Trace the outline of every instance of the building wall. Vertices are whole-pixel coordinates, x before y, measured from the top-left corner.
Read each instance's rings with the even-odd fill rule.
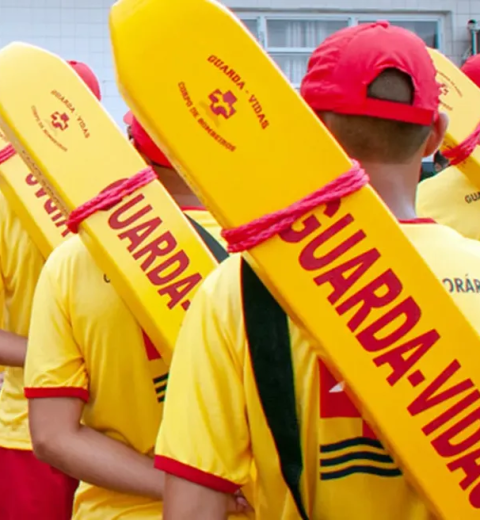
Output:
[[[104,105],[120,125],[126,108],[117,91],[111,54],[108,27],[108,13],[113,0],[0,0],[0,47],[14,41],[23,41],[37,45],[57,54],[66,59],[84,61],[92,67],[101,81]]]
[[[280,10],[302,12],[306,14],[336,14],[343,13],[350,14],[354,13],[363,16],[373,14],[377,19],[381,17],[388,18],[393,16],[417,19],[428,18],[440,18],[442,25],[442,50],[459,64],[469,45],[469,33],[467,29],[467,22],[472,19],[480,19],[480,0],[225,0],[226,5],[241,12],[245,10],[270,12]]]
[[[113,4],[113,0],[0,0],[0,47],[16,40],[25,41],[45,48],[67,59],[75,59],[87,62],[91,65],[101,80],[105,106],[120,125],[126,108],[116,89],[107,24],[109,7]],[[255,28],[259,28],[261,37],[266,38],[261,29],[266,27],[266,16],[281,17],[285,20],[294,17],[305,19],[341,18],[346,19],[351,18],[355,23],[363,19],[394,18],[404,20],[438,20],[440,49],[459,63],[469,50],[469,35],[466,23],[471,19],[480,19],[480,0],[225,0],[226,5],[234,9],[242,16],[248,18]],[[293,67],[297,76],[302,72],[291,59],[292,63],[285,63],[289,71]]]

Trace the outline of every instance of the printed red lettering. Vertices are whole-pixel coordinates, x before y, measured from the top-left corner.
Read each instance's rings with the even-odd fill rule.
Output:
[[[26,178],[25,180],[28,185],[33,186],[37,185],[38,183],[37,179],[30,173]]]
[[[314,232],[321,227],[321,225],[317,218],[313,214],[301,222],[303,227],[297,231],[293,226],[286,230],[280,233],[280,238],[288,243],[299,243]]]
[[[304,226],[298,230],[294,229],[297,223],[279,234],[281,239],[288,243],[299,243],[322,226],[315,215],[311,215],[301,222]],[[331,218],[337,213],[341,206],[341,202],[339,199],[338,201],[334,201],[326,205],[324,212],[325,215]]]
[[[479,427],[467,437],[460,440],[458,437],[466,432],[465,430],[480,421],[480,408],[477,408],[468,415],[432,441],[432,445],[440,456],[447,458],[454,457],[466,452],[480,442],[480,427]],[[456,438],[458,442],[454,442]]]
[[[412,416],[416,416],[440,404],[445,402],[462,393],[474,387],[472,380],[465,380],[439,393],[437,393],[461,368],[459,362],[455,360],[409,405],[408,410]]]
[[[132,253],[136,249],[162,224],[162,220],[158,217],[142,223],[118,235],[121,240],[127,239],[131,242],[128,247],[128,251]]]
[[[50,215],[51,220],[57,228],[66,227],[67,220],[62,212],[58,208],[54,202],[50,199],[46,191],[42,187],[35,192],[35,196],[39,199],[46,197],[48,197],[44,204],[44,208],[47,214]],[[35,186],[39,184],[38,182],[32,174],[30,174],[25,179],[26,183],[30,186]],[[62,237],[66,237],[70,232],[67,228],[62,231]]]
[[[372,352],[376,352],[388,348],[398,341],[411,331],[419,322],[421,315],[420,309],[413,299],[410,297],[400,303],[390,311],[357,335],[358,340],[365,350]],[[402,322],[397,328],[386,336],[378,337],[377,334],[387,327],[389,327],[398,320]]]
[[[360,307],[354,316],[348,321],[348,326],[352,332],[358,329],[363,322],[367,319],[373,309],[377,309],[385,307],[395,300],[400,294],[403,288],[398,278],[392,270],[388,270],[359,291],[339,306],[336,310],[339,315],[343,315],[360,304]]]
[[[42,188],[40,188],[35,194],[35,195],[37,198],[41,198],[47,195],[46,191]]]
[[[177,278],[187,269],[190,263],[189,259],[184,251],[179,251],[153,269],[146,274],[153,285],[163,285]]]
[[[144,197],[141,193],[131,200],[127,202],[121,206],[116,210],[112,214],[109,218],[109,226],[113,229],[121,229],[129,226],[147,214],[152,210],[152,206],[148,205],[144,207],[129,217],[125,218],[125,220],[120,220],[121,217],[124,216],[127,211],[131,209],[144,200]]]
[[[143,256],[148,255],[141,265],[142,270],[145,271],[150,268],[156,258],[164,256],[174,251],[177,246],[176,240],[170,232],[166,232],[157,238],[142,249],[134,254],[134,260],[140,260]]]
[[[300,255],[299,261],[302,268],[308,271],[318,270],[330,264],[336,259],[340,257],[364,239],[366,235],[362,230],[357,232],[324,256],[315,256],[317,249],[334,236],[344,229],[354,221],[352,215],[346,215],[312,240],[304,249]]]
[[[405,375],[410,371],[413,367],[430,349],[440,338],[439,334],[436,330],[432,330],[416,338],[385,353],[374,359],[374,363],[379,367],[386,364],[390,365],[392,372],[387,379],[390,385],[394,385]],[[409,352],[411,354],[406,357],[403,356]]]
[[[180,303],[202,281],[202,277],[198,272],[182,280],[176,281],[162,288],[157,292],[161,295],[167,295],[171,298],[167,306],[171,309]],[[182,302],[182,307],[187,310],[191,302],[187,300]]]
[[[341,206],[341,199],[337,199],[339,200],[332,201],[328,203],[325,207],[324,214],[330,218],[331,218],[337,214]]]
[[[49,200],[45,201],[44,207],[46,211],[49,215],[53,213],[58,210],[57,206],[55,205],[51,199],[47,199]]]
[[[448,467],[450,471],[454,472],[461,469],[465,474],[465,478],[460,483],[461,488],[465,490],[480,477],[480,466],[478,462],[480,459],[480,449],[477,449],[467,454],[448,464]],[[476,509],[480,509],[480,484],[478,484],[470,491],[469,500],[471,505]]]
[[[334,290],[328,297],[329,302],[333,305],[337,303],[340,298],[344,296],[347,292],[374,264],[380,257],[379,253],[376,249],[372,249],[328,271],[314,279],[315,283],[319,286],[329,282]],[[350,273],[347,277],[343,275]]]
[[[452,419],[457,416],[469,407],[480,399],[480,393],[478,390],[474,390],[474,391],[465,397],[460,401],[451,407],[446,411],[436,418],[429,423],[422,429],[425,435],[429,435],[443,426]]]

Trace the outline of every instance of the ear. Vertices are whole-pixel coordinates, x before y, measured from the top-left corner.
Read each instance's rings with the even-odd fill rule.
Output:
[[[428,157],[434,154],[440,147],[444,139],[445,135],[449,122],[448,115],[444,113],[440,113],[439,116],[433,124],[432,129],[426,143],[424,151],[424,157]]]

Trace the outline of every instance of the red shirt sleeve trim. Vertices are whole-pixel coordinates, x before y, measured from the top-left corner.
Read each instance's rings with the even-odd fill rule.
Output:
[[[404,224],[436,224],[436,220],[429,218],[424,218],[416,217],[418,218],[410,219],[401,219],[400,218],[399,223]]]
[[[201,206],[182,206],[181,208],[182,212],[193,211],[200,211],[204,212],[207,211],[205,207]]]
[[[159,456],[155,456],[155,467],[160,470],[180,478],[225,494],[234,494],[241,486],[222,478],[200,470],[167,457]]]
[[[31,388],[26,387],[24,390],[25,397],[28,399],[45,398],[78,398],[88,403],[89,397],[89,392],[85,389],[77,387],[53,387]]]

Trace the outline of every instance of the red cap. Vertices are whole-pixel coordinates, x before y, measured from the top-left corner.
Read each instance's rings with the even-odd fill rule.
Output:
[[[75,71],[89,88],[99,101],[101,100],[101,92],[99,83],[97,78],[92,70],[85,64],[80,62],[74,61],[66,61]]]
[[[461,68],[462,72],[468,77],[480,88],[480,55],[477,54],[470,57],[464,64]]]
[[[128,112],[124,117],[124,122],[130,126],[132,139],[133,139],[135,147],[138,151],[144,155],[154,164],[167,168],[173,169],[172,165],[168,159],[152,140],[131,112]]]
[[[436,71],[423,40],[408,30],[381,21],[375,23],[358,25],[340,30],[326,39],[314,52],[309,62],[307,73],[302,83],[301,94],[314,111],[328,111],[351,115],[361,115],[393,120],[422,125],[430,125],[438,115],[440,90],[436,78]],[[369,98],[367,94],[368,87],[384,70],[394,68],[411,76],[415,91],[413,105]]]

